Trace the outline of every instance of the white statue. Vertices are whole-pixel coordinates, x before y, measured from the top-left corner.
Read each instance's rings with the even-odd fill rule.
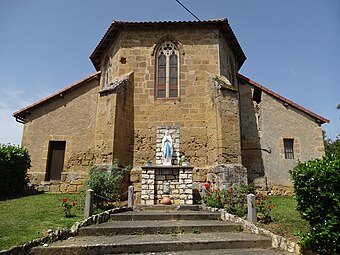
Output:
[[[162,140],[162,148],[163,158],[164,160],[163,165],[172,165],[171,161],[172,159],[173,150],[172,146],[173,144],[172,139],[170,135],[169,130],[166,130],[165,134]]]

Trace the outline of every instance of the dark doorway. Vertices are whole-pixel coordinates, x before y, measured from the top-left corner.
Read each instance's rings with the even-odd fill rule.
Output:
[[[63,170],[66,142],[64,141],[50,141],[49,144],[48,158],[47,165],[47,172],[46,179],[47,181],[52,180],[61,180],[61,174]]]

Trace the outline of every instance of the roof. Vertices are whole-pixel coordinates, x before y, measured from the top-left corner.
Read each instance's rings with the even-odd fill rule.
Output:
[[[101,72],[96,72],[92,74],[58,91],[24,108],[20,110],[13,113],[13,117],[14,117],[18,120],[24,121],[23,120],[25,119],[25,115],[31,110],[36,107],[48,102],[54,99],[64,95],[66,93],[85,84],[86,84],[86,82],[90,81],[96,78],[100,75]]]
[[[297,109],[314,118],[322,124],[325,123],[330,123],[330,121],[329,120],[318,115],[303,107],[284,97],[261,85],[250,79],[240,74],[238,74],[238,78],[239,78],[244,81],[245,81],[254,86],[276,98],[285,103]]]
[[[230,43],[230,45],[234,52],[238,61],[239,69],[246,59],[246,57],[233,31],[226,18],[221,18],[223,19],[219,19],[196,21],[154,21],[140,22],[118,21],[113,21],[108,29],[94,50],[90,57],[93,64],[98,72],[100,69],[100,63],[102,54],[115,37],[117,36],[120,31],[126,28],[154,27],[165,26],[217,26],[224,34]]]

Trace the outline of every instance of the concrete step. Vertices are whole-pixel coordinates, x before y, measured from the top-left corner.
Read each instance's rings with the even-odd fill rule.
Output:
[[[267,249],[271,247],[271,239],[266,237],[251,234],[227,232],[228,233],[220,233],[215,233],[190,234],[158,235],[137,235],[129,236],[125,235],[109,236],[93,236],[79,237],[68,240],[53,243],[46,247],[40,246],[32,249],[32,254],[37,255],[44,255],[48,254],[53,255],[66,254],[71,255],[80,254],[84,255],[105,254],[117,254],[157,252],[206,250],[210,254],[210,250],[223,249]]]
[[[94,225],[82,228],[78,231],[80,236],[87,236],[91,235],[95,236],[102,235],[127,235],[150,234],[169,234],[192,233],[222,232],[242,231],[241,225],[221,221],[213,220],[178,220],[162,220],[160,221],[112,221],[104,223],[98,225]]]
[[[125,212],[111,215],[111,220],[118,221],[135,221],[156,220],[220,220],[220,213],[216,212],[194,211],[131,211],[129,212]]]
[[[184,211],[200,211],[202,207],[201,205],[166,205],[159,204],[155,205],[134,205],[133,209],[135,210],[133,211]]]

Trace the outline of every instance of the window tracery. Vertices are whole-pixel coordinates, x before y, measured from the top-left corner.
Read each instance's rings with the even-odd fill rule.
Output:
[[[157,55],[157,67],[156,90],[156,98],[175,98],[179,96],[179,80],[178,76],[179,72],[179,64],[178,66],[179,58],[179,53],[177,47],[172,42],[166,41],[168,42],[163,43],[159,49]]]

